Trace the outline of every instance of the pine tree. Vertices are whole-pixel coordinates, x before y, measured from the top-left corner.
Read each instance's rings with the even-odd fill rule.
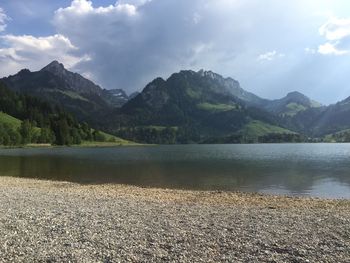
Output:
[[[19,127],[19,132],[21,136],[22,140],[22,144],[27,144],[32,142],[33,130],[32,124],[28,121],[30,120],[24,120],[21,124],[20,129]]]

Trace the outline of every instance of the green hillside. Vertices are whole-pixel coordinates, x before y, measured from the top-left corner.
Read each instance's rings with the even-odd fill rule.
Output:
[[[254,138],[267,135],[270,134],[295,134],[295,132],[290,131],[290,130],[259,121],[255,120],[253,120],[243,127],[244,128],[240,130],[240,133],[247,137]]]
[[[12,129],[16,129],[20,128],[22,121],[5,113],[1,112],[0,113],[0,123],[2,124],[9,125]],[[35,132],[40,133],[41,128],[35,127],[33,128]]]
[[[98,134],[99,133],[101,141],[84,141],[82,142],[82,146],[106,146],[125,145],[131,145],[135,144],[135,143],[128,141],[107,133],[101,132],[99,130]],[[0,112],[0,126],[4,126],[9,127],[12,131],[17,131],[21,126],[22,121],[7,114],[2,112]],[[40,136],[41,129],[36,127],[33,128],[34,136]]]
[[[127,140],[126,140],[116,136],[100,131],[98,131],[98,137],[96,141],[83,141],[81,145],[84,146],[93,146],[91,147],[98,146],[107,146],[126,145],[135,145],[137,144],[131,141]],[[93,130],[93,134],[94,132],[96,130]]]
[[[91,128],[86,122],[79,122],[70,114],[58,106],[50,103],[41,99],[24,94],[20,95],[16,92],[9,89],[0,81],[0,145],[8,146],[29,145],[27,144],[77,145],[89,141],[98,144],[105,142],[121,145],[129,144],[129,142],[116,137]]]
[[[9,115],[0,111],[0,124],[3,124],[8,125],[14,129],[18,129],[19,128],[21,124],[21,120],[20,120]]]
[[[294,116],[298,113],[306,110],[308,108],[303,105],[293,102],[286,105],[286,111],[282,113],[284,114],[282,115],[290,116]]]
[[[201,103],[197,104],[197,106],[199,109],[211,112],[218,112],[229,111],[234,109],[239,108],[239,106],[226,104],[213,104],[206,102],[205,103]]]
[[[327,142],[350,142],[350,129],[346,129],[332,134],[329,134],[324,137],[324,141]]]

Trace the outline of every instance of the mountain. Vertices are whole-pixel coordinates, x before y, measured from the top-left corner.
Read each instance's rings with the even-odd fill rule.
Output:
[[[198,74],[203,77],[208,77],[218,82],[221,86],[225,87],[230,90],[231,95],[232,95],[246,105],[246,106],[259,108],[272,113],[276,115],[282,116],[293,116],[300,112],[307,110],[311,108],[317,108],[322,107],[322,104],[309,98],[303,94],[296,91],[288,93],[286,96],[280,99],[272,100],[265,99],[258,96],[241,88],[239,82],[231,78],[224,78],[220,75],[211,71],[199,70]]]
[[[323,137],[330,134],[336,133],[340,134],[344,131],[350,129],[350,97],[333,105],[323,106],[305,97],[298,95],[301,99],[297,107],[293,108],[294,112],[287,111],[282,112],[284,126],[312,137]],[[283,107],[280,108],[276,107],[278,109],[283,109]],[[294,101],[291,105],[295,105]],[[284,107],[284,109],[288,109],[288,107]]]
[[[112,89],[107,91],[114,97],[117,98],[126,102],[129,99],[127,94],[126,94],[124,90],[120,89]]]
[[[10,90],[0,81],[0,145],[16,145],[32,143],[51,143],[59,145],[74,144],[80,144],[82,139],[91,140],[91,128],[86,124],[80,124],[69,114],[62,109],[38,98],[23,94],[19,94]]]
[[[87,79],[80,75],[81,74],[71,72],[65,69],[64,65],[58,62],[59,61],[54,61],[49,64],[40,70],[42,72],[46,72],[50,73],[55,76],[59,79],[64,83],[64,88],[67,89],[74,91],[79,94],[94,94],[101,95],[102,93],[102,89],[91,81]]]
[[[109,104],[115,107],[120,107],[126,103],[129,99],[129,97],[125,92],[124,90],[120,89],[113,89],[109,90],[103,90],[102,96]]]
[[[110,106],[119,107],[123,105],[128,99],[128,97],[125,92],[121,89],[113,89],[109,90],[103,89],[89,80],[80,75],[81,74],[71,72],[65,69],[63,64],[62,64],[57,61],[53,61],[48,65],[44,67],[41,71],[45,71],[49,72],[58,77],[66,83],[66,87],[71,90],[88,99],[96,99],[96,95],[100,97]]]
[[[199,71],[198,70],[197,74],[204,78],[209,78],[218,83],[219,85],[228,89],[232,95],[246,104],[250,106],[261,106],[268,102],[268,100],[260,98],[260,97],[252,93],[247,91],[242,88],[241,87],[238,81],[233,79],[229,77],[228,78],[224,78],[220,75],[211,71],[204,71],[203,69]]]
[[[320,112],[316,122],[312,128],[313,134],[317,136],[322,136],[327,134],[339,132],[350,128],[350,96],[348,98],[335,104],[329,106],[325,108]]]
[[[304,140],[302,136],[321,138],[332,133],[337,138],[350,128],[350,97],[334,105],[324,106],[299,92],[291,92],[281,99],[271,100],[265,99],[243,89],[237,80],[226,78],[214,72],[201,70],[197,72],[190,70],[184,70],[173,74],[167,79],[157,78],[152,81],[140,92],[135,92],[129,96],[121,89],[106,90],[80,75],[69,71],[60,62],[54,61],[36,73],[25,69],[14,75],[1,79],[11,90],[24,94],[39,97],[53,105],[58,105],[76,116],[78,120],[88,122],[92,127],[107,131],[136,141],[158,143],[217,142],[226,142],[287,141]]]
[[[185,70],[171,75],[167,80],[157,78],[148,84],[143,91],[124,105],[105,118],[110,122],[109,128],[130,139],[138,140],[139,133],[143,133],[146,142],[153,142],[151,133],[163,131],[167,128],[172,128],[179,138],[178,142],[192,141],[198,142],[213,138],[232,135],[243,137],[246,130],[250,127],[250,138],[271,133],[294,133],[286,129],[279,127],[279,118],[268,112],[250,105],[265,101],[241,88],[238,82],[230,78],[225,78],[210,71],[198,71]],[[260,132],[253,133],[253,129]]]
[[[131,93],[128,98],[129,100],[134,98],[141,93],[137,91],[132,93]]]
[[[29,143],[39,143],[61,145],[81,144],[90,145],[101,145],[105,142],[109,144],[128,144],[129,142],[92,128],[86,122],[80,123],[73,116],[58,106],[39,98],[30,96],[26,94],[20,94],[7,88],[5,84],[0,81],[0,145],[11,146],[25,145]]]
[[[54,61],[37,72],[32,72],[27,69],[22,70],[15,75],[0,79],[9,89],[22,93],[41,98],[54,104],[60,105],[75,115],[81,120],[90,120],[93,115],[99,112],[104,112],[110,110],[115,107],[119,107],[126,102],[124,99],[118,98],[112,92],[105,90],[79,74],[68,71],[62,64],[56,61]]]
[[[294,116],[300,112],[307,110],[311,108],[317,108],[322,107],[322,104],[312,100],[303,94],[297,91],[289,93],[283,98],[275,100],[267,101],[263,107],[268,111],[281,116]]]

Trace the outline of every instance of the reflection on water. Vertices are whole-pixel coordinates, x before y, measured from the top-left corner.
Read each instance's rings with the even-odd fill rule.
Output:
[[[43,149],[22,149],[0,150],[0,176],[10,176],[64,180],[82,183],[118,183],[157,187],[216,190],[234,190],[249,191],[295,195],[306,195],[337,198],[350,198],[350,144],[266,144],[264,145],[190,145],[105,148],[65,148]]]

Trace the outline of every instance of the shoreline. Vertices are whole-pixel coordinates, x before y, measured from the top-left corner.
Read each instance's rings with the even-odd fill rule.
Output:
[[[264,145],[295,144],[350,144],[350,142],[291,142],[269,143],[212,143],[202,144],[204,143],[186,144],[151,144],[131,142],[127,143],[102,142],[92,142],[90,143],[84,143],[77,145],[62,145],[40,144],[33,144],[13,146],[8,146],[0,145],[0,149],[25,149],[36,148],[41,149],[41,148],[45,149],[50,148],[54,149],[55,148],[101,148],[113,147],[136,146],[168,146],[191,145]]]
[[[116,147],[120,147],[141,146],[148,146],[148,144],[129,143],[128,144],[118,143],[102,142],[104,143],[99,142],[101,143],[86,143],[78,145],[61,145],[41,144],[30,144],[26,145],[10,146],[4,146],[0,145],[0,149],[46,149],[65,148],[101,148]],[[154,145],[150,144],[149,145],[153,146]]]
[[[92,189],[110,197],[119,192],[130,193],[140,196],[147,196],[151,198],[160,194],[167,195],[167,199],[173,199],[178,200],[178,196],[191,196],[208,197],[212,198],[213,204],[215,204],[214,200],[221,199],[224,203],[228,203],[230,199],[241,198],[245,199],[247,201],[255,199],[258,200],[281,202],[289,204],[295,202],[323,203],[335,203],[340,202],[349,203],[350,207],[350,199],[344,198],[334,198],[303,195],[295,195],[254,192],[219,190],[210,190],[178,188],[167,188],[117,183],[83,183],[60,180],[53,180],[42,178],[30,178],[6,176],[0,176],[0,187],[14,186],[19,187],[26,187],[42,189],[46,189],[65,188],[71,190],[73,194],[77,188],[82,191]]]
[[[350,200],[338,200],[303,197],[292,197],[250,193],[210,191],[199,191],[145,188],[122,185],[82,185],[74,183],[5,177],[0,177],[0,242],[4,245],[0,248],[1,260],[21,262],[35,261],[82,262],[142,262],[164,262],[190,262],[202,260],[206,262],[230,262],[234,261],[263,262],[274,260],[278,262],[346,262],[350,257]]]

